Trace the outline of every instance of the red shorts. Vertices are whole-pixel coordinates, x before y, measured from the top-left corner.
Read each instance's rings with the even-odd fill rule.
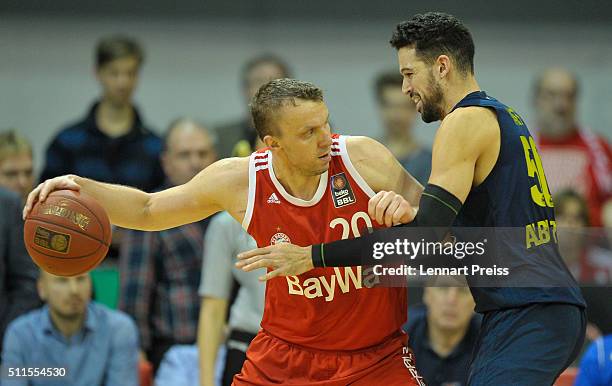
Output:
[[[426,385],[415,369],[413,354],[405,349],[406,335],[398,333],[381,344],[364,350],[354,351],[318,351],[294,345],[273,336],[261,330],[249,346],[246,360],[240,373],[234,377],[233,385],[238,386],[248,385],[343,386],[349,385],[362,386],[383,385],[388,386],[401,385],[422,386]]]

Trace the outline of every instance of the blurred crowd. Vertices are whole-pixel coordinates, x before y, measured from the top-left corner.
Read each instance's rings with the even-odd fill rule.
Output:
[[[0,331],[2,366],[26,367],[38,364],[69,368],[68,379],[58,380],[60,385],[150,385],[153,379],[156,385],[230,385],[233,376],[240,371],[249,343],[257,333],[263,312],[265,285],[258,281],[258,272],[244,273],[233,266],[238,253],[255,247],[255,241],[225,212],[210,219],[159,232],[144,232],[114,228],[112,248],[103,264],[90,273],[74,277],[58,277],[37,269],[23,246],[22,202],[36,182],[68,173],[152,191],[183,184],[220,157],[247,156],[259,146],[247,105],[260,86],[275,78],[295,77],[286,61],[270,53],[254,57],[243,65],[240,75],[245,110],[236,113],[236,119],[213,128],[186,116],[169,123],[161,138],[146,122],[132,99],[146,55],[136,41],[123,35],[100,39],[95,50],[95,74],[101,93],[82,116],[53,134],[44,155],[34,154],[29,141],[16,128],[0,132]],[[612,152],[607,140],[576,120],[581,87],[575,74],[561,68],[550,68],[535,77],[531,94],[536,120],[530,124],[554,199],[560,252],[582,288],[588,303],[589,324],[584,354],[577,364],[576,385],[612,384],[612,362],[605,360],[612,348],[612,293]],[[435,283],[422,288],[409,288],[410,307],[405,327],[417,359],[417,367],[429,385],[465,385],[470,358],[480,323],[469,288],[461,284]],[[431,148],[413,135],[418,117],[413,101],[402,92],[399,72],[373,74],[372,93],[380,118],[380,139],[419,182],[426,185],[431,166]],[[53,385],[44,379],[10,380],[0,376],[0,385]],[[34,171],[34,157],[42,157],[42,171]]]

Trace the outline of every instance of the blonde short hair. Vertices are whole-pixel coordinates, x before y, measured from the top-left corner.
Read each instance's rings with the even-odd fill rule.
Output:
[[[14,129],[11,129],[0,132],[0,162],[11,156],[24,153],[28,153],[32,157],[32,146],[29,140],[25,137],[20,134]]]

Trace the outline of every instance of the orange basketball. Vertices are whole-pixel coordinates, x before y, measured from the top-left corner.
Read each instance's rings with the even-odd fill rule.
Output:
[[[42,269],[50,273],[60,276],[75,276],[89,271],[98,265],[106,256],[111,240],[111,231],[109,219],[104,209],[92,198],[83,193],[70,190],[59,190],[51,193],[43,203],[37,202],[32,209],[25,221],[24,228],[24,239],[27,250],[35,263]]]

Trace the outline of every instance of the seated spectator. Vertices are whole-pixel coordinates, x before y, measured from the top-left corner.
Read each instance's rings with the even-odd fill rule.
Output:
[[[606,139],[597,135],[587,128],[578,123],[576,115],[579,86],[577,78],[567,70],[556,68],[546,69],[536,80],[534,87],[534,97],[538,136],[538,147],[551,193],[554,195],[568,189],[574,190],[584,197],[589,207],[590,226],[601,226],[601,206],[612,197],[612,151]]]
[[[264,54],[251,59],[243,66],[241,74],[241,80],[242,92],[244,99],[245,113],[243,117],[233,122],[227,123],[220,126],[215,129],[218,139],[217,147],[220,158],[235,156],[241,157],[250,155],[255,147],[257,135],[252,120],[250,112],[247,115],[247,107],[250,103],[252,98],[261,86],[274,79],[291,77],[290,70],[283,60],[273,55],[268,54]]]
[[[223,334],[228,305],[234,280],[240,285],[236,298],[230,309],[229,330],[226,341],[226,358],[221,385],[231,385],[233,377],[240,372],[245,359],[248,346],[259,330],[264,308],[265,285],[257,279],[262,274],[256,271],[248,272],[235,268],[236,256],[241,252],[256,248],[256,242],[226,211],[214,217],[206,233],[206,247],[203,261],[200,294],[202,298],[198,331],[198,344],[200,352],[200,386],[214,386],[215,365],[220,344],[224,341]]]
[[[38,270],[27,253],[23,240],[23,223],[21,215],[22,203],[19,196],[0,187],[0,351],[2,347],[1,339],[9,322],[24,313],[39,306],[40,301],[36,289],[36,279],[38,275]]]
[[[573,276],[582,286],[582,292],[588,307],[588,320],[583,351],[588,344],[601,336],[602,330],[606,331],[612,323],[612,312],[608,305],[612,288],[607,287],[612,281],[612,252],[608,249],[602,248],[600,240],[601,236],[598,232],[591,232],[592,228],[587,228],[589,211],[584,198],[574,191],[568,190],[560,193],[554,197],[558,242],[561,255]],[[578,364],[578,358],[573,365]]]
[[[62,129],[51,142],[47,150],[43,171],[40,177],[41,181],[61,175],[74,174],[100,181],[133,186],[148,192],[159,187],[164,179],[159,157],[162,145],[160,138],[145,126],[138,111],[132,101],[144,55],[140,46],[130,38],[118,36],[105,38],[99,41],[95,55],[95,71],[102,93],[98,101],[93,104],[84,118]]]
[[[139,328],[142,352],[151,363],[156,371],[166,350],[176,344],[194,344],[196,340],[199,306],[198,290],[202,260],[204,233],[209,219],[158,232],[126,231],[120,250],[120,289],[119,308],[133,317]],[[164,188],[183,184],[187,182],[216,159],[212,138],[204,127],[191,119],[182,118],[171,123],[165,135],[162,162],[167,178]]]
[[[198,386],[198,379],[199,375],[198,366],[198,349],[196,345],[174,345],[165,354],[156,375],[155,382],[155,386]]]
[[[599,386],[612,385],[612,334],[598,339],[591,344],[585,353],[581,360],[578,374],[574,386]]]
[[[34,180],[33,173],[33,160],[32,147],[29,141],[15,130],[10,130],[0,133],[0,186],[19,194],[24,202],[27,196],[32,189]]]
[[[557,194],[554,198],[559,250],[568,267],[576,280],[583,284],[590,284],[607,285],[612,283],[612,252],[599,246],[595,238],[600,235],[588,231],[589,213],[587,204],[582,196],[570,189]]]
[[[384,136],[381,140],[401,163],[403,167],[423,185],[427,184],[431,170],[431,164],[432,154],[430,149],[417,141],[413,133],[417,115],[416,107],[410,97],[402,92],[402,76],[396,72],[387,72],[379,75],[375,83],[375,88],[377,104],[384,131]]]
[[[200,386],[199,379],[199,369],[198,364],[199,360],[198,347],[195,345],[177,345],[170,348],[165,354],[155,378],[155,386]],[[217,356],[218,358],[215,365],[215,385],[219,384],[225,361],[225,347],[222,346]]]
[[[2,385],[88,386],[96,385],[115,386],[138,386],[138,347],[136,327],[131,319],[121,312],[107,308],[90,301],[92,287],[89,275],[85,274],[73,277],[60,277],[41,271],[38,281],[38,293],[47,305],[19,317],[10,324],[4,337],[2,363],[4,367],[15,367],[24,368],[38,367],[65,368],[65,377],[57,378],[38,377],[28,378],[2,379]]]
[[[460,278],[460,283],[449,277],[437,277],[436,287],[425,287],[423,297],[424,307],[409,310],[409,318],[406,328],[409,338],[409,345],[415,354],[417,370],[423,377],[428,386],[442,386],[446,385],[465,386],[467,382],[473,347],[475,346],[480,324],[480,317],[473,312],[475,303],[464,278]],[[438,285],[456,285],[452,286],[438,287]]]

